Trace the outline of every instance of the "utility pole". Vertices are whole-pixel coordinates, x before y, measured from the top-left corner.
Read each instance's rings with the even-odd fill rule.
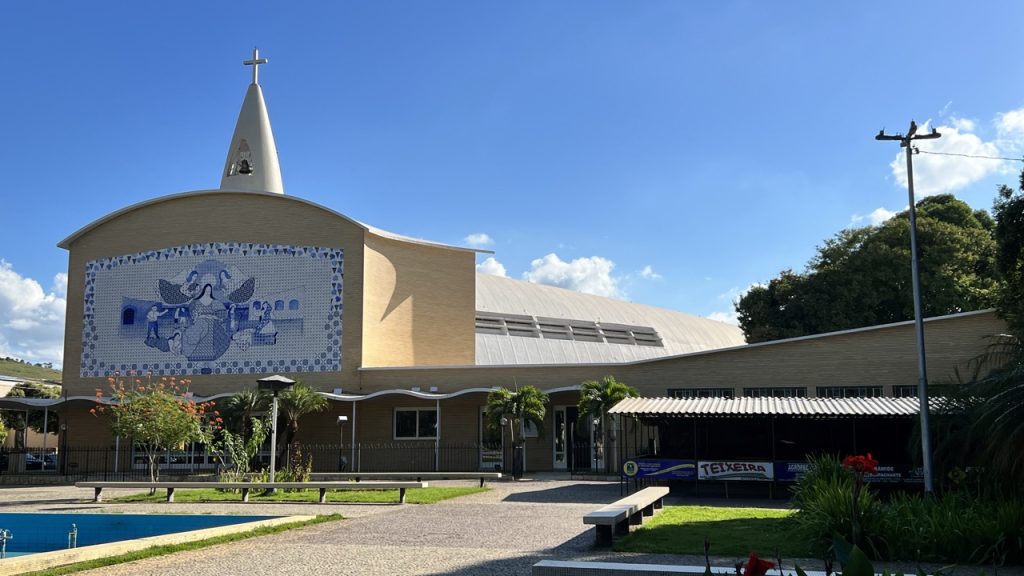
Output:
[[[928,134],[918,135],[916,122],[912,120],[907,134],[886,135],[881,129],[875,138],[880,141],[900,141],[900,146],[906,149],[912,260],[912,279],[916,332],[918,351],[918,389],[921,435],[924,488],[926,493],[933,493],[932,453],[930,443],[929,409],[923,320],[921,306],[919,263],[916,228],[916,212],[914,190],[913,167],[912,159],[917,150],[912,144],[914,140],[938,138],[942,135],[934,129]]]

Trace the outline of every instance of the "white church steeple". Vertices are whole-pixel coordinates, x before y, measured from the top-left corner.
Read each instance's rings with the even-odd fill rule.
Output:
[[[267,59],[259,57],[258,49],[254,49],[252,59],[243,61],[243,65],[251,65],[253,69],[252,82],[247,89],[231,142],[220,186],[220,190],[272,192],[282,194],[284,191],[277,151],[263,94],[258,81],[258,65],[269,63]]]

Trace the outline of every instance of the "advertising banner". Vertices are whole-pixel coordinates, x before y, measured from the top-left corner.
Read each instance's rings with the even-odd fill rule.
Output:
[[[698,480],[738,480],[771,481],[774,477],[774,468],[772,462],[761,462],[716,460],[718,461],[698,461]]]
[[[808,469],[808,464],[805,462],[776,462],[774,466],[775,476],[775,480],[783,482],[795,482],[805,475]]]
[[[883,466],[879,465],[877,468],[877,472],[873,474],[865,474],[864,478],[865,482],[874,483],[900,483],[903,476],[901,472],[897,470],[892,466]]]
[[[668,459],[639,459],[626,461],[623,465],[623,475],[628,478],[650,478],[692,481],[696,479],[696,461],[692,460]]]

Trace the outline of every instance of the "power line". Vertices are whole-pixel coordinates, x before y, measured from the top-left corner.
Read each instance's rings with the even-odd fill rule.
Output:
[[[978,159],[984,159],[1010,161],[1024,162],[1024,158],[997,157],[991,156],[977,155],[965,154],[961,153],[941,152],[922,150],[917,149],[919,153],[937,155],[954,156]]]

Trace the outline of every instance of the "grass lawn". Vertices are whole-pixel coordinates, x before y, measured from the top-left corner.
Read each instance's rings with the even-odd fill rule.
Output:
[[[193,550],[254,537],[277,533],[292,529],[341,519],[340,515],[335,514],[316,517],[310,520],[284,524],[277,526],[257,528],[251,531],[226,535],[193,542],[173,545],[156,546],[135,552],[62,566],[46,570],[27,573],[25,576],[56,576],[153,557],[189,550]]]
[[[705,536],[711,541],[710,554],[714,556],[745,556],[753,550],[763,557],[772,558],[777,547],[783,558],[806,557],[811,553],[804,543],[791,535],[791,516],[795,511],[772,509],[693,506],[667,506],[628,536],[615,541],[614,547],[616,551],[631,552],[685,554],[702,554]]]
[[[471,487],[430,487],[426,488],[411,488],[406,491],[406,502],[412,504],[430,504],[448,499],[487,491],[489,488]],[[391,490],[340,490],[327,492],[327,501],[334,503],[377,503],[396,504],[399,500],[399,489]],[[189,490],[177,489],[174,494],[175,502],[241,502],[241,495],[236,492],[226,492],[213,489],[201,489]],[[279,490],[272,494],[266,495],[254,489],[250,494],[250,502],[286,502],[317,503],[319,499],[319,490],[288,491]],[[166,501],[166,491],[158,489],[155,495],[144,493],[113,498],[112,502],[152,502],[157,503]]]

